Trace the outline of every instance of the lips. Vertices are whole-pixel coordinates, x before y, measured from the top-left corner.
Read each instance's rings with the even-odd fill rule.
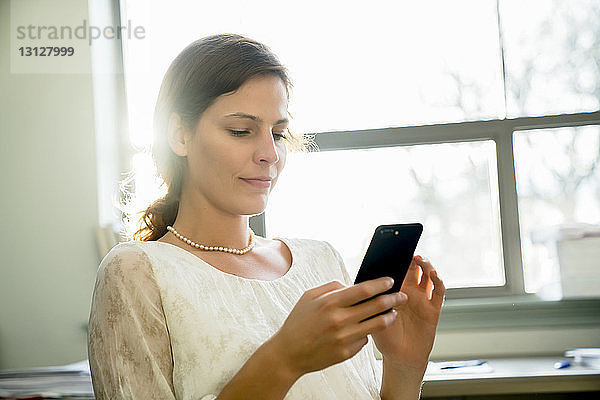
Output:
[[[241,179],[245,182],[255,187],[262,188],[266,188],[270,187],[272,183],[270,179],[257,179],[239,178]]]
[[[257,177],[253,177],[243,178],[241,179],[249,180],[253,180],[268,181],[272,181],[273,178],[266,176],[261,176]]]

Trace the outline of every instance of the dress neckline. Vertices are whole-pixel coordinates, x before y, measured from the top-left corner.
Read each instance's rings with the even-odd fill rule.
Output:
[[[209,263],[191,252],[173,244],[165,242],[153,241],[147,241],[144,243],[158,243],[165,246],[177,249],[182,252],[187,253],[189,256],[202,263],[214,270],[218,273],[223,275],[245,281],[262,282],[268,283],[271,282],[277,282],[284,279],[289,276],[295,268],[297,255],[293,251],[294,246],[289,244],[288,239],[280,238],[273,238],[273,240],[279,240],[288,248],[290,253],[292,256],[292,261],[288,271],[284,274],[274,279],[267,280],[255,278],[249,278],[226,272]]]

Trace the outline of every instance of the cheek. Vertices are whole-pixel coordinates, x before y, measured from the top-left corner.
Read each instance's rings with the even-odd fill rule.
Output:
[[[207,168],[213,169],[218,168],[222,168],[223,164],[230,162],[231,158],[235,157],[235,152],[232,152],[230,145],[211,137],[210,137],[196,143],[194,151],[195,164]]]
[[[281,149],[279,152],[279,156],[278,167],[279,170],[283,169],[286,163],[287,155],[287,150],[284,144],[283,146],[282,144]]]
[[[194,149],[193,153],[188,156],[189,163],[191,171],[190,172],[196,182],[202,182],[205,184],[214,185],[213,180],[218,177],[218,172],[222,170],[223,163],[227,161],[224,160],[224,155],[217,146],[211,146],[210,143],[204,143],[202,144],[198,144]]]

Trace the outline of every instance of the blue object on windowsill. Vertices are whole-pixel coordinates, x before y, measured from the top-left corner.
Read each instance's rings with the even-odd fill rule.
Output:
[[[486,363],[486,361],[480,360],[464,360],[466,361],[461,361],[449,362],[450,365],[444,365],[440,366],[440,370],[454,369],[458,368],[471,367],[478,366],[482,365]]]
[[[562,361],[558,361],[554,364],[554,368],[557,369],[561,369],[565,368],[570,367],[571,364],[570,364],[569,360],[560,360]]]

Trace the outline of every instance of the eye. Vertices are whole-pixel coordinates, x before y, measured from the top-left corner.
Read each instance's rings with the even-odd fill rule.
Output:
[[[237,136],[241,136],[248,133],[250,132],[246,130],[229,130],[232,135]]]
[[[276,138],[276,140],[286,139],[288,137],[281,133],[276,133],[274,132],[273,134]]]
[[[234,136],[243,136],[250,133],[250,131],[246,130],[236,130],[228,129],[229,132]],[[282,133],[273,132],[273,135],[276,139],[276,141],[279,141],[283,139],[287,139],[287,136]]]

